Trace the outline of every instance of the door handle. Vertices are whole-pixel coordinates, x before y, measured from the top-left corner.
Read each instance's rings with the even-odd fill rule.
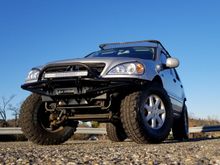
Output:
[[[176,79],[174,79],[173,80],[176,84]]]

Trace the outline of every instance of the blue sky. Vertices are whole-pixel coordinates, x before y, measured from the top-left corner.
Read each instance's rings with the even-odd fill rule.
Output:
[[[50,61],[62,59],[81,57],[93,51],[98,49],[98,44],[107,42],[130,41],[149,39],[155,39],[160,40],[169,51],[171,55],[179,58],[181,64],[178,70],[183,83],[188,100],[187,102],[189,111],[197,117],[204,118],[208,116],[220,119],[220,64],[220,54],[218,48],[220,48],[220,0],[191,0],[180,1],[172,0],[168,1],[160,0],[155,1],[141,0],[111,0],[107,1],[101,0],[33,0],[0,0],[0,76],[0,96],[8,97],[13,94],[15,94],[14,104],[21,102],[29,93],[20,89],[20,86],[23,82],[29,70],[34,66],[40,65]]]

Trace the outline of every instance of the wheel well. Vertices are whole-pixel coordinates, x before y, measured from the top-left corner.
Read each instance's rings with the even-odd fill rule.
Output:
[[[155,76],[153,80],[152,79],[152,83],[157,83],[161,85],[161,87],[163,87],[163,83],[161,78],[159,76]]]

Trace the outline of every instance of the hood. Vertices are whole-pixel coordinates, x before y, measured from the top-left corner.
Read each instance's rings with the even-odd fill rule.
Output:
[[[64,64],[68,63],[69,64],[77,62],[82,63],[86,63],[84,64],[89,63],[87,64],[92,63],[103,63],[108,64],[114,62],[118,62],[120,63],[126,61],[137,61],[137,58],[121,57],[93,57],[89,58],[79,58],[73,59],[61,60],[48,63],[47,65],[54,64]]]

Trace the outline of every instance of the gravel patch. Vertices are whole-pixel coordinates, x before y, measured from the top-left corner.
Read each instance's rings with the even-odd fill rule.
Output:
[[[220,139],[216,139],[212,140],[205,140],[190,142],[176,142],[170,141],[160,144],[138,144],[131,142],[114,143],[109,141],[69,141],[61,145],[54,146],[42,146],[33,144],[30,142],[8,142],[0,143],[0,164],[65,164],[69,165],[84,164],[89,164],[94,165],[99,164],[104,165],[117,164],[137,164],[135,165],[144,164],[148,164],[150,165],[159,164],[163,165],[168,164],[176,165],[183,164],[213,164],[220,165]]]

